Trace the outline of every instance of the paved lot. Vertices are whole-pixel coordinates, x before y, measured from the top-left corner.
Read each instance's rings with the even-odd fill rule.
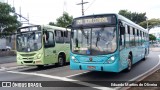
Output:
[[[84,82],[79,82],[89,86],[88,88],[81,87],[77,88],[72,88],[71,86],[72,89],[81,90],[81,89],[86,90],[94,90],[90,84],[95,84],[92,80],[98,81],[96,80],[105,81],[126,81],[132,79],[140,74],[142,74],[144,70],[146,70],[148,69],[155,64],[157,64],[158,56],[159,54],[160,56],[160,48],[150,48],[150,53],[146,61],[142,61],[138,63],[135,65],[134,66],[131,72],[127,73],[122,72],[120,73],[99,72],[83,71],[76,70],[74,71],[70,70],[68,65],[63,67],[55,67],[54,65],[45,67],[44,69],[38,69],[35,67],[16,68],[13,69],[5,72],[5,71],[0,73],[1,79],[1,80],[22,81],[20,80],[29,81],[33,81],[31,80],[37,81],[41,80],[42,81],[50,81],[59,80],[63,82],[63,80],[69,80],[88,81],[92,81],[88,83]],[[15,60],[17,59],[14,57],[0,57],[0,59],[3,64],[1,64],[1,67],[10,68],[15,67],[17,66]],[[55,88],[57,87],[53,87],[49,89],[47,87],[46,90],[56,90],[54,89],[61,90],[66,90],[66,89],[70,90],[71,89],[67,87],[63,87]],[[156,78],[149,78],[152,77],[156,77],[158,81],[159,79],[159,72],[157,75],[157,72],[155,76],[153,76],[153,75],[149,77],[148,76],[149,80],[153,80]],[[130,89],[136,90],[140,90],[144,89],[144,87],[140,88],[138,86],[138,89],[132,88]],[[44,90],[45,88],[36,88],[39,90]],[[156,88],[151,88],[149,89],[159,90],[159,87],[158,89]],[[13,90],[13,89],[17,90],[17,88],[9,89],[9,90]],[[96,85],[98,85],[97,82]],[[98,89],[100,89],[99,86]],[[11,63],[6,63],[9,62]],[[25,88],[28,89],[30,88]],[[5,88],[4,90],[6,90]]]
[[[0,64],[1,64],[9,63],[16,62],[16,56],[2,56],[4,57],[0,57]]]

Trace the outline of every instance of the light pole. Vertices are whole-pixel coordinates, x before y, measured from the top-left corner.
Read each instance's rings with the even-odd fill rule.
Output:
[[[82,7],[82,17],[84,14],[84,6],[83,5],[87,3],[90,3],[88,2],[83,2],[83,0],[82,1],[82,2],[77,4],[77,5],[81,5]]]

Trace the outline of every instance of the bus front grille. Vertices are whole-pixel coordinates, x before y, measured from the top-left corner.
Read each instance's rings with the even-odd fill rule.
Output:
[[[33,53],[31,54],[20,54],[20,55],[25,57],[32,56],[33,56],[37,53]]]
[[[33,63],[33,61],[24,61],[24,63]]]
[[[28,60],[33,60],[35,58],[31,57],[33,58],[22,58]]]

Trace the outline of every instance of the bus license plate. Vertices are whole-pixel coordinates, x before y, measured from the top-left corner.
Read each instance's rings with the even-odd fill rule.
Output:
[[[88,69],[95,69],[97,67],[93,66],[88,66]]]

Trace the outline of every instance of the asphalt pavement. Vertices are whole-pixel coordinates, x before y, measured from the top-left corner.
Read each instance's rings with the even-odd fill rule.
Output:
[[[11,63],[16,62],[16,56],[2,56],[4,57],[0,57],[0,64]]]
[[[120,81],[125,81],[136,80],[136,77],[138,77],[146,72],[150,70],[154,67],[159,63],[159,58],[158,56],[160,55],[159,48],[158,49],[152,48],[149,55],[145,61],[141,61],[135,64],[130,72],[122,72],[118,73],[104,72],[92,71],[74,70],[70,70],[69,65],[68,65],[61,67],[57,67],[53,65],[47,66],[42,69],[39,69],[35,67],[27,67],[10,69],[8,68],[17,67],[15,60],[17,58],[13,57],[0,57],[0,61],[3,58],[3,60],[1,66],[1,67],[5,68],[4,70],[0,72],[0,81],[54,81],[49,83],[53,84],[53,86],[57,85],[57,87],[53,87],[37,88],[24,88],[24,90],[45,90],[69,90],[73,89],[80,90],[98,90],[115,89],[115,87],[103,87],[105,86],[104,83],[108,81],[115,81],[113,82]],[[65,86],[66,84],[63,86],[64,81],[69,81],[74,82],[71,87]],[[0,88],[0,90],[19,90],[19,88]],[[3,63],[7,61],[7,60],[14,61],[14,62],[10,63]],[[61,87],[58,87],[57,81],[60,81]],[[82,86],[73,87],[74,85],[76,86],[77,84]],[[97,83],[97,81],[102,81],[102,83]]]

